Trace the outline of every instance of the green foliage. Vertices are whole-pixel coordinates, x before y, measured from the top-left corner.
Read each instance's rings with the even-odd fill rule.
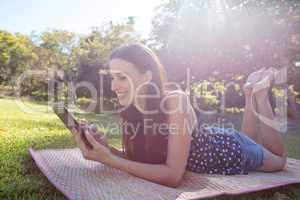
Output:
[[[246,110],[244,108],[232,107],[230,108],[225,108],[225,112],[228,113],[236,113],[234,114],[241,113],[242,113]]]
[[[34,50],[37,54],[38,58],[34,64],[33,68],[38,69],[44,69],[63,70],[67,71],[71,68],[74,62],[74,58],[72,56],[72,52],[75,47],[77,43],[77,38],[75,34],[67,31],[62,31],[55,30],[49,31],[44,32],[40,35],[32,35],[33,39],[38,40],[38,44]]]
[[[84,108],[88,107],[90,104],[95,103],[93,99],[85,97],[81,97],[77,99],[76,102],[77,104]]]
[[[112,50],[121,44],[140,41],[139,35],[134,31],[134,18],[129,18],[127,22],[114,23],[112,22],[105,24],[99,28],[94,28],[90,34],[85,35],[81,35],[66,31],[53,30],[44,32],[40,34],[33,33],[29,36],[18,34],[14,35],[4,31],[0,31],[0,84],[4,85],[15,86],[15,80],[24,72],[28,70],[44,70],[49,75],[51,71],[60,71],[62,80],[66,82],[72,81],[74,83],[81,81],[86,81],[90,83],[95,87],[98,92],[100,89],[99,70],[105,67],[107,62],[108,57]],[[26,96],[31,95],[34,99],[41,100],[46,100],[48,89],[47,80],[52,77],[38,76],[26,76],[21,83],[21,94]],[[110,99],[113,95],[110,90],[110,84],[109,79],[104,78],[103,84],[104,96]],[[79,88],[77,97],[88,96],[86,88]]]
[[[94,28],[92,32],[88,35],[79,37],[79,44],[73,50],[73,54],[76,58],[76,65],[78,69],[86,67],[96,67],[100,65],[104,65],[107,61],[108,57],[113,49],[123,44],[130,42],[135,42],[140,41],[139,37],[135,31],[133,24],[123,23],[115,23],[111,22],[106,24],[99,28]]]
[[[48,92],[39,91],[37,90],[38,91],[33,91],[31,94],[34,99],[38,101],[47,101],[48,99]]]
[[[295,85],[289,85],[288,89],[289,89],[291,93],[294,97],[298,97],[299,96],[299,92],[297,90],[296,92]]]
[[[35,56],[32,50],[33,45],[29,37],[19,34],[14,35],[4,31],[0,31],[0,84],[9,84],[14,86],[16,77],[30,67],[31,61]]]
[[[193,94],[193,103],[196,110],[201,111],[210,111],[215,110],[221,112],[222,104],[221,106],[222,101],[227,102],[230,100],[235,102],[233,107],[225,105],[224,111],[230,113],[240,113],[244,111],[243,106],[239,105],[235,98],[239,98],[239,101],[243,96],[243,92],[242,94],[240,83],[230,84],[231,88],[227,86],[225,81],[219,81],[214,78],[210,77],[210,79],[192,83],[191,90]]]
[[[205,79],[216,70],[223,76],[223,80],[229,80],[235,74],[242,74],[246,75],[261,67],[288,67],[289,84],[295,84],[298,91],[300,90],[299,80],[300,76],[299,69],[296,74],[294,63],[298,62],[300,54],[298,50],[300,43],[299,30],[300,2],[295,0],[287,0],[283,1],[277,0],[255,0],[245,1],[235,0],[221,1],[213,0],[209,1],[189,0],[167,0],[162,2],[160,6],[156,11],[152,21],[153,28],[151,37],[153,46],[159,50],[172,80],[180,82],[186,77],[186,73],[177,73],[185,71],[188,66],[195,78],[201,80]]]
[[[195,109],[199,111],[211,111],[215,110],[221,113],[221,102],[224,101],[224,113],[240,113],[244,112],[244,95],[242,90],[241,90],[243,82],[238,82],[240,80],[240,76],[236,76],[232,78],[237,82],[231,82],[219,81],[214,78],[210,77],[209,80],[205,80],[198,82],[193,82],[191,87],[192,97],[193,104]],[[272,97],[287,103],[288,97],[287,92],[290,92],[291,94],[290,98],[295,98],[295,103],[299,105],[300,103],[298,98],[299,92],[296,91],[294,85],[289,85],[286,89],[276,86],[272,87],[270,93]],[[292,107],[288,109],[288,113],[292,109],[296,108]],[[237,103],[242,102],[243,103]]]
[[[197,98],[197,103],[201,110],[211,110],[219,108],[220,104],[220,99],[218,98],[220,94],[224,92],[224,85],[220,82],[211,82],[207,80],[203,80],[202,82],[192,84],[191,89],[194,94],[193,96],[196,98]]]

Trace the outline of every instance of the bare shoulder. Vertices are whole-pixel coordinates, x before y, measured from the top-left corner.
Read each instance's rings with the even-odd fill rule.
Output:
[[[164,112],[170,116],[170,117],[176,115],[184,115],[192,125],[193,126],[197,124],[197,119],[196,114],[190,102],[190,98],[189,97],[184,91],[178,90],[174,90],[172,91],[166,92],[165,96],[164,96],[162,108],[165,108]]]

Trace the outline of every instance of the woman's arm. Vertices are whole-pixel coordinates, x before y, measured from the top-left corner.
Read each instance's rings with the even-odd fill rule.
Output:
[[[109,148],[112,154],[116,155],[117,156],[122,158],[126,158],[126,155],[121,151],[111,146],[109,146]]]
[[[173,187],[177,187],[180,182],[184,173],[187,162],[190,146],[190,123],[193,118],[191,112],[187,112],[187,97],[183,94],[177,94],[170,95],[166,101],[166,112],[170,112],[168,122],[173,127],[177,128],[170,130],[169,134],[168,143],[168,150],[167,159],[165,164],[149,164],[137,162],[125,159],[112,154],[109,156],[101,156],[99,152],[98,153],[97,161],[98,161],[127,172],[139,177],[161,184]]]
[[[168,142],[168,150],[166,164],[149,164],[132,161],[114,155],[108,148],[96,141],[92,135],[87,132],[87,138],[94,148],[91,150],[86,149],[85,145],[81,140],[79,134],[75,132],[75,138],[83,155],[86,159],[100,162],[127,172],[144,179],[168,186],[175,187],[179,184],[185,171],[186,166],[189,153],[192,126],[194,126],[193,110],[190,110],[188,99],[185,94],[175,93],[173,95],[169,95],[166,103],[165,112],[168,112],[168,124],[174,127],[169,131]]]
[[[137,162],[129,160],[113,155],[113,156],[106,164],[119,169],[127,172],[141,178],[164,185],[172,187],[177,187],[181,179],[182,175],[174,168],[173,168],[167,164],[150,164]]]

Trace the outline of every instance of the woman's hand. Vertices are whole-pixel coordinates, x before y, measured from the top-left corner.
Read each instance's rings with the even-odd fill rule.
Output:
[[[105,146],[97,141],[89,132],[90,131],[85,130],[85,134],[88,141],[92,146],[92,149],[88,149],[86,145],[83,141],[80,135],[81,134],[74,129],[73,128],[72,132],[74,136],[75,140],[79,147],[81,151],[84,158],[88,160],[91,160],[100,162],[105,164],[109,162],[110,159],[112,159],[112,155],[113,155],[109,149]]]
[[[89,126],[87,130],[88,130],[88,131],[94,138],[94,139],[103,145],[107,147],[108,147],[108,144],[106,139],[105,134],[102,133],[98,131],[99,130],[95,127],[97,126]]]
[[[108,145],[105,134],[102,134],[104,133],[98,131],[97,126],[93,124],[89,125],[86,123],[80,122],[79,125],[80,131],[84,131],[88,130],[91,135],[100,143],[103,144],[103,145],[108,147]]]

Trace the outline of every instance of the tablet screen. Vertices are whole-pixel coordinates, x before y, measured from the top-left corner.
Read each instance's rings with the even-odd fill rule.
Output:
[[[59,105],[55,105],[54,107],[54,111],[63,122],[69,130],[72,130],[74,128],[77,130],[79,130],[79,124],[75,119],[69,112],[65,106],[61,107]]]

